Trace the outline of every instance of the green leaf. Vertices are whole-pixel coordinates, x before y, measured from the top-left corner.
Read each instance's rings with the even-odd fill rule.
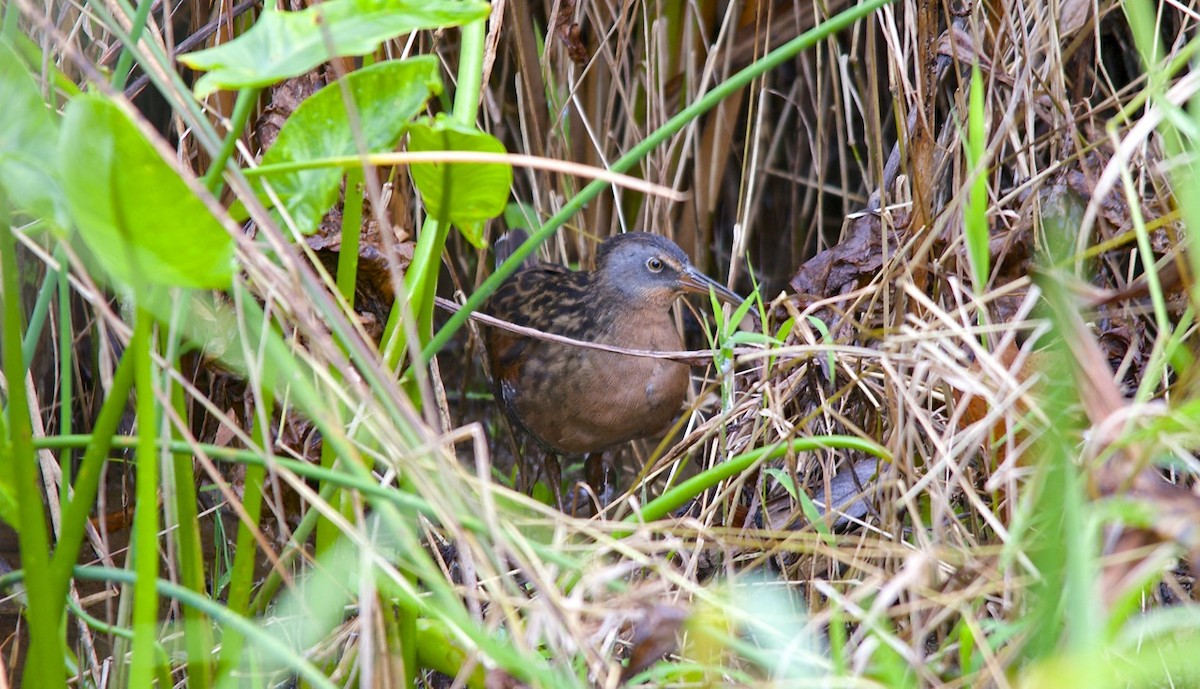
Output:
[[[735,346],[746,344],[755,344],[769,346],[782,346],[782,341],[765,334],[748,331],[737,331],[726,340],[728,344]]]
[[[47,221],[59,228],[67,227],[68,220],[54,165],[58,135],[57,124],[47,107],[36,84],[14,49],[6,42],[0,42],[0,94],[0,122],[4,123],[0,130],[0,185],[16,210]]]
[[[302,74],[335,57],[364,55],[375,51],[382,42],[399,35],[419,30],[455,26],[485,18],[489,12],[489,5],[481,2],[390,0],[330,0],[297,12],[268,11],[242,36],[216,47],[186,54],[178,59],[192,69],[209,72],[196,81],[195,92],[199,99],[217,90],[265,86],[286,78]]]
[[[832,346],[834,343],[832,335],[827,325],[819,318],[810,314],[807,318],[811,326],[821,334],[823,343]],[[831,348],[826,354],[826,372],[829,377],[829,381],[831,386],[831,391],[835,381],[836,367],[836,355]]]
[[[351,73],[342,80],[355,104],[358,125],[367,150],[374,152],[394,149],[410,120],[423,108],[430,97],[442,91],[437,60],[430,55],[407,60],[383,62]],[[282,128],[275,142],[263,157],[263,167],[340,156],[351,156],[359,153],[339,81],[327,86],[302,102]],[[307,234],[315,230],[323,216],[336,202],[343,174],[342,168],[332,166],[298,171],[268,173],[264,176],[301,232]]]
[[[791,473],[777,468],[767,468],[763,470],[782,485],[792,498],[799,502],[806,520],[811,524],[826,543],[832,546],[836,543],[832,533],[821,512],[812,499],[805,491],[797,486]]]
[[[423,163],[411,165],[411,175],[430,217],[448,221],[457,226],[467,239],[478,248],[483,248],[481,232],[483,222],[504,213],[513,179],[512,167],[506,164],[490,163]],[[410,126],[408,150],[412,152],[441,151],[470,151],[502,154],[506,152],[500,141],[492,136],[472,128],[456,124],[442,115],[430,123],[420,123]]]
[[[233,240],[197,195],[198,185],[166,161],[125,111],[101,96],[86,95],[75,98],[66,109],[57,160],[67,205],[85,244],[114,279],[130,286],[176,286],[202,288],[222,288],[230,284],[233,267]]]
[[[749,311],[754,305],[756,301],[756,295],[752,295],[745,299],[735,310],[725,325],[727,327],[736,328],[745,318]]]
[[[513,201],[505,206],[504,219],[506,227],[510,229],[524,229],[531,234],[539,229],[541,225],[537,211],[531,204]]]
[[[873,638],[875,646],[869,657],[869,663],[865,676],[878,682],[883,686],[895,689],[907,689],[919,686],[915,673],[903,655],[882,638],[891,632],[881,626],[868,628],[868,636]],[[1087,684],[1074,685],[1069,682],[1063,686],[1091,686]]]
[[[971,183],[964,211],[964,233],[975,289],[978,294],[984,290],[990,273],[989,258],[989,230],[987,222],[987,189],[988,177],[984,159],[986,142],[983,96],[983,82],[978,63],[972,67],[969,99],[967,160],[969,169],[975,176]]]
[[[782,469],[769,467],[762,470],[768,475],[779,483],[788,493],[793,499],[797,499],[799,491],[790,473]]]
[[[776,340],[780,342],[785,342],[790,335],[795,325],[794,317],[789,317],[783,322],[777,330],[775,337]],[[821,326],[825,326],[823,322]]]

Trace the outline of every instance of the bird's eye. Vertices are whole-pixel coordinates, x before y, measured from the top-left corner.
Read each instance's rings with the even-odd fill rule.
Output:
[[[664,266],[663,261],[657,257],[652,257],[647,260],[646,265],[649,270],[654,273],[661,272]]]

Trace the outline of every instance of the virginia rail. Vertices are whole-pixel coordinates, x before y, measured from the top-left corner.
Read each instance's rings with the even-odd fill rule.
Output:
[[[547,453],[547,478],[561,507],[559,455],[586,454],[585,476],[603,500],[601,451],[621,443],[654,435],[672,422],[680,410],[689,385],[689,367],[681,362],[622,354],[536,339],[493,327],[485,335],[494,393],[514,425],[528,433]],[[595,271],[572,271],[559,265],[532,261],[502,284],[482,308],[486,313],[511,323],[570,338],[636,350],[678,351],[684,348],[670,308],[682,293],[715,293],[720,299],[737,304],[742,299],[695,268],[680,247],[664,237],[642,232],[631,232],[610,237],[599,246]],[[506,257],[502,242],[514,247],[526,239],[516,230],[497,242],[497,263]]]

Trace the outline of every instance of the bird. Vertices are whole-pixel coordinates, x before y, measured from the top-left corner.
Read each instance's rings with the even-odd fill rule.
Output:
[[[497,327],[488,327],[484,339],[494,395],[514,427],[523,431],[547,453],[547,479],[561,508],[559,456],[586,454],[585,475],[598,496],[612,490],[599,484],[606,473],[600,462],[604,450],[634,440],[649,437],[665,429],[678,416],[689,387],[689,366],[678,361],[616,353],[530,337]],[[665,237],[645,232],[627,232],[607,238],[599,245],[594,270],[573,271],[558,264],[530,261],[499,286],[482,307],[482,312],[509,323],[568,338],[634,350],[679,351],[684,346],[670,309],[683,293],[715,294],[722,301],[740,305],[742,298],[698,270],[680,247]],[[497,265],[527,237],[516,229],[497,241]]]

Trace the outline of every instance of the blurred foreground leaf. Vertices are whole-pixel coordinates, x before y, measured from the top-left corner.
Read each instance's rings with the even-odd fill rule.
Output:
[[[117,105],[98,95],[84,95],[72,100],[66,111],[58,154],[59,170],[68,206],[85,244],[114,279],[131,286],[147,285],[204,288],[222,288],[228,286],[232,277],[233,241],[192,187],[146,138],[131,118]]]
[[[0,185],[15,209],[52,222],[59,227],[66,227],[67,221],[61,191],[54,170],[55,150],[58,138],[56,122],[47,108],[36,84],[13,48],[5,42],[0,42],[0,112],[0,165]]]

